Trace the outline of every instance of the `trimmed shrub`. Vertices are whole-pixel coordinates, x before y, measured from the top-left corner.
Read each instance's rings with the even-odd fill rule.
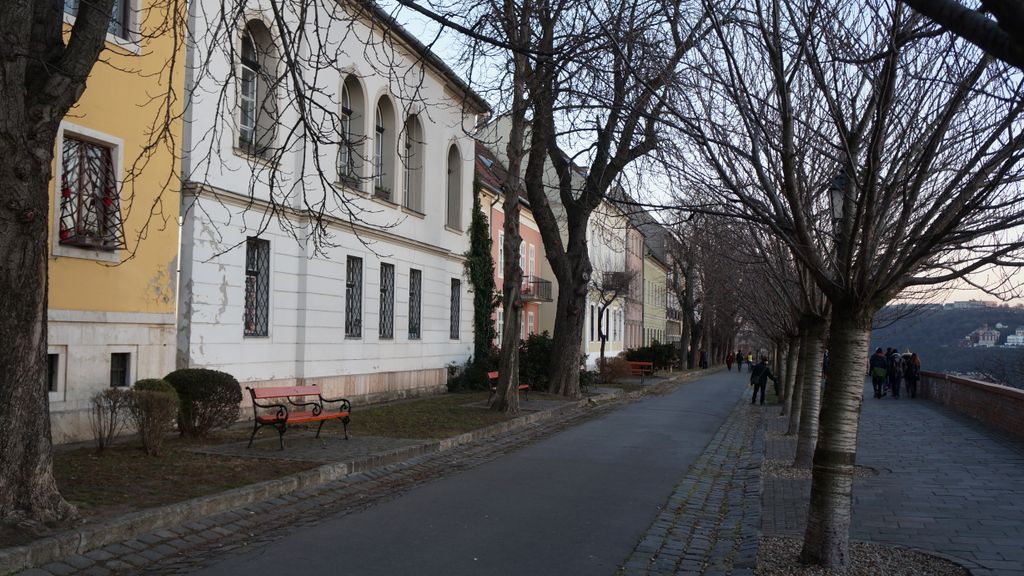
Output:
[[[148,455],[159,456],[165,439],[171,432],[179,410],[179,399],[174,387],[164,379],[145,379],[136,382],[131,394],[130,413],[142,442],[143,448]]]
[[[491,371],[486,360],[481,362],[468,361],[458,370],[455,375],[449,377],[447,384],[449,392],[459,393],[486,390],[488,386],[487,372]]]
[[[177,393],[180,401],[178,420],[179,431],[183,436],[204,437],[212,430],[229,426],[237,420],[242,397],[240,385],[234,377],[224,372],[206,369],[182,369],[170,373],[163,379],[171,384]]]
[[[520,350],[520,382],[530,384],[532,390],[547,390],[549,385],[549,376],[551,352],[553,347],[553,340],[548,331],[537,334],[531,334],[525,341],[521,341]]]
[[[643,361],[652,362],[656,370],[666,369],[675,364],[678,351],[677,345],[670,343],[663,344],[655,341],[649,346],[627,350],[625,353],[627,361]]]
[[[629,365],[626,358],[617,356],[610,358],[606,358],[603,373],[602,375],[605,380],[612,380],[625,377],[629,377],[631,374]]]
[[[89,415],[89,419],[97,449],[100,452],[111,445],[114,439],[125,423],[125,414],[130,402],[130,395],[127,389],[119,388],[108,388],[94,394],[91,398],[91,409]]]

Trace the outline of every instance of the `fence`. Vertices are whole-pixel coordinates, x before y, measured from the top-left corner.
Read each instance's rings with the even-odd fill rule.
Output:
[[[922,377],[918,387],[918,395],[947,406],[958,412],[1002,430],[1020,438],[1024,438],[1024,390],[940,373],[922,372]]]

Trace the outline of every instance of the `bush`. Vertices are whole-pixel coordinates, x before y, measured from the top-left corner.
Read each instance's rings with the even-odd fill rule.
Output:
[[[548,390],[551,353],[553,346],[553,340],[548,331],[537,334],[530,334],[526,340],[521,342],[520,351],[520,382],[530,384],[532,390]]]
[[[447,384],[449,392],[468,392],[484,390],[488,389],[488,379],[487,374],[490,370],[486,358],[484,361],[476,362],[471,360],[466,362],[460,369],[455,370],[455,375],[449,377]]]
[[[180,402],[178,420],[179,431],[184,436],[203,437],[211,430],[228,426],[238,419],[239,407],[242,397],[240,385],[234,377],[224,372],[206,369],[182,369],[170,373],[163,379],[171,384],[177,393]]]
[[[179,410],[179,397],[173,386],[164,379],[145,379],[136,382],[131,394],[131,400],[129,404],[130,412],[146,453],[153,456],[159,456],[165,439],[170,433]]]
[[[106,447],[110,446],[124,424],[125,411],[129,404],[130,398],[129,392],[122,388],[108,388],[94,394],[91,398],[91,410],[89,414],[90,423],[98,451],[102,452]]]
[[[656,370],[666,369],[675,364],[678,351],[677,346],[671,343],[662,344],[656,341],[649,346],[634,349],[630,349],[625,352],[626,359],[630,361],[641,361],[652,362]]]
[[[613,380],[619,378],[627,377],[631,375],[630,367],[626,358],[617,356],[610,358],[606,358],[602,375],[605,380]]]
[[[582,392],[587,392],[591,386],[597,383],[598,377],[598,373],[595,371],[581,369],[579,373],[579,384]]]

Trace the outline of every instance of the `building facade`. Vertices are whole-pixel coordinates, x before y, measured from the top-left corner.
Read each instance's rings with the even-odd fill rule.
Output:
[[[152,34],[167,25],[163,9],[141,10],[140,0],[116,5],[108,29],[106,49],[88,79],[88,88],[62,123],[56,142],[50,217],[48,308],[48,383],[53,441],[58,443],[91,438],[88,416],[91,396],[108,387],[128,387],[141,378],[158,378],[173,370],[178,229],[176,220],[179,201],[177,138],[164,138],[150,131],[155,124],[166,134],[180,134],[181,100],[153,98],[152,94],[182,93],[180,74],[169,74],[165,63],[181,60],[181,47],[170,34]],[[80,9],[78,0],[64,0],[66,34]]]
[[[625,311],[623,345],[625,349],[635,349],[643,345],[644,322],[645,318],[646,294],[645,288],[646,276],[644,237],[640,230],[628,225],[625,231],[626,259],[625,268],[630,277],[630,284],[629,291],[625,296],[624,301]]]
[[[186,119],[180,305],[177,366],[223,369],[250,387],[297,384],[322,386],[325,395],[369,402],[444,390],[447,364],[465,362],[472,352],[472,299],[463,269],[472,200],[474,143],[467,135],[486,106],[453,72],[379,8],[366,4],[343,5],[347,17],[317,13],[320,45],[305,48],[312,52],[336,51],[337,60],[316,69],[309,58],[299,68],[304,80],[322,90],[314,96],[329,118],[318,125],[328,131],[294,139],[296,126],[308,126],[285,68],[269,5],[238,18],[235,51],[198,44],[189,59],[206,65],[190,69],[191,108]],[[202,39],[218,22],[196,19],[193,35]],[[201,0],[205,14],[219,15],[220,1]],[[224,77],[234,84],[227,91],[215,83]],[[415,91],[403,81],[418,78]],[[294,22],[295,30],[314,24]]]
[[[523,306],[520,319],[520,334],[524,340],[531,334],[540,333],[551,328],[540,327],[541,309],[552,307],[552,283],[549,277],[544,277],[541,272],[546,260],[540,233],[526,198],[520,195],[520,221],[519,232],[521,239],[519,262],[523,280],[520,289]],[[503,205],[504,199],[501,190],[506,174],[505,168],[484,143],[477,141],[476,146],[475,168],[481,196],[481,205],[487,214],[492,244],[492,255],[495,265],[495,284],[498,295],[502,294],[505,280],[504,226],[505,218]],[[495,345],[500,346],[504,321],[504,307],[499,305],[493,316],[496,329]]]
[[[667,303],[669,298],[667,284],[667,267],[653,256],[649,255],[644,261],[644,303],[645,301],[643,320],[644,332],[643,337],[645,346],[653,344],[654,342],[663,343],[669,342],[667,328]]]

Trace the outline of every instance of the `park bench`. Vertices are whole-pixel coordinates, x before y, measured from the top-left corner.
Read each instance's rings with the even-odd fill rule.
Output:
[[[251,395],[254,413],[254,428],[247,447],[251,448],[255,436],[258,430],[264,426],[274,426],[279,434],[280,449],[283,450],[283,436],[289,424],[319,422],[316,434],[317,439],[324,424],[328,420],[338,419],[342,422],[347,440],[347,425],[350,421],[351,403],[346,399],[326,399],[321,394],[321,389],[316,386],[298,386],[292,387],[246,388]],[[328,409],[324,404],[339,404],[336,409]],[[260,401],[276,400],[278,402],[260,403]],[[289,406],[305,410],[293,411]],[[261,409],[270,411],[261,414]]]
[[[490,385],[490,394],[487,403],[490,404],[497,390],[497,385],[499,378],[499,371],[492,371],[487,374]],[[523,392],[526,400],[528,400],[528,395],[530,388],[529,384],[521,383],[517,387],[519,391]]]
[[[646,375],[654,375],[653,362],[645,361],[627,361],[631,375],[634,376],[640,375],[642,384],[643,378]]]

